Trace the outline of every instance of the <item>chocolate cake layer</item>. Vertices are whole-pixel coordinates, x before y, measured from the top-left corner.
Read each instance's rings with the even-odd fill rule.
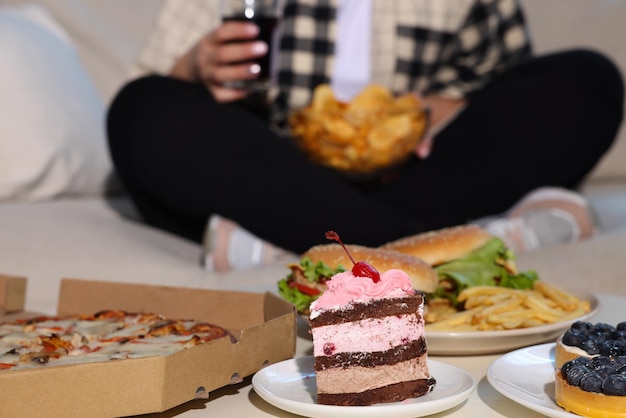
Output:
[[[340,353],[329,356],[317,356],[315,359],[315,370],[320,371],[331,368],[344,368],[357,366],[370,367],[395,364],[401,362],[417,357],[421,356],[426,353],[427,349],[425,338],[421,338],[393,348],[385,351],[368,353],[364,352]]]
[[[350,309],[340,310],[330,310],[322,312],[316,317],[309,320],[312,327],[328,325],[333,324],[333,325],[366,319],[379,318],[396,315],[403,315],[411,313],[416,313],[423,302],[423,294],[419,292],[415,297],[411,297],[374,300],[368,303],[355,303]]]
[[[419,379],[411,381],[398,383],[358,393],[322,394],[318,394],[317,400],[318,404],[349,406],[365,406],[380,403],[398,402],[407,399],[419,397],[429,393],[436,383],[434,378],[428,379]]]

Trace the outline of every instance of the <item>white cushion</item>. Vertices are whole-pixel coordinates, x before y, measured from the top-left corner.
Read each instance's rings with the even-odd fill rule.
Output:
[[[105,108],[93,84],[82,66],[69,37],[45,10],[37,6],[26,6],[17,8],[0,7],[0,105],[0,201],[15,200],[41,200],[67,195],[90,195],[103,193],[112,168],[106,144],[104,122]]]

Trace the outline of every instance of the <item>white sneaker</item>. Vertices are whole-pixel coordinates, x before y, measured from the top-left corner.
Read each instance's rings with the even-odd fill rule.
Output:
[[[251,268],[257,266],[267,265],[284,260],[294,255],[257,237],[231,220],[214,214],[210,219],[205,242],[206,253],[204,257],[204,267],[209,271],[224,272],[232,270]]]
[[[593,217],[588,203],[582,195],[562,188],[548,187],[538,189],[528,194],[503,217],[489,218],[477,222],[495,236],[500,237],[506,244],[510,248],[517,252],[527,251],[572,242],[591,237],[595,232]]]

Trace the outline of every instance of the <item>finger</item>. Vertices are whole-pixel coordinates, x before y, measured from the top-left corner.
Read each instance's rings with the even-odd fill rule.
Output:
[[[207,41],[207,43],[196,56],[199,78],[214,95],[217,101],[227,101],[236,100],[246,96],[240,91],[225,92],[226,89],[240,89],[244,87],[246,80],[252,80],[258,77],[261,71],[260,65],[253,60],[257,57],[249,53],[250,44],[244,45],[239,45],[235,48],[226,48]],[[256,50],[261,53],[267,50],[264,48]]]
[[[250,40],[256,39],[260,33],[259,27],[255,24],[250,22],[232,21],[227,21],[213,32],[214,40],[219,43],[226,43],[235,41]]]
[[[211,77],[211,81],[220,85],[237,85],[232,82],[239,81],[252,80],[258,77],[261,71],[260,65],[254,62],[249,63],[244,63],[236,65],[226,65],[215,67]]]
[[[228,21],[206,36],[199,46],[199,50],[196,55],[196,60],[199,76],[206,86],[212,93],[217,101],[224,102],[243,99],[247,94],[243,89],[235,87],[243,87],[245,81],[255,79],[261,71],[260,66],[254,61],[268,53],[269,48],[265,42],[257,40],[259,29],[257,25],[248,22]]]
[[[248,92],[245,87],[245,81],[244,76],[236,77],[237,72],[232,72],[234,78],[228,78],[224,81],[216,77],[215,74],[210,78],[205,81],[205,85],[210,90],[217,102],[228,102],[242,99],[247,96]]]
[[[263,41],[254,41],[252,42],[241,42],[229,44],[222,44],[213,51],[212,58],[217,65],[225,65],[247,61],[252,61],[266,55],[269,49],[267,44]]]
[[[212,85],[208,88],[217,102],[223,103],[235,101],[240,100],[246,97],[247,93],[245,90],[241,90],[229,88],[225,88],[221,86],[216,85]]]
[[[252,23],[231,22],[221,26],[215,30],[207,34],[198,44],[196,48],[196,64],[202,68],[201,72],[206,74],[210,72],[212,66],[253,60],[265,55],[268,51],[268,45],[264,42],[259,40],[255,40],[258,35],[258,27]]]
[[[431,134],[426,134],[424,138],[421,140],[416,149],[415,152],[418,158],[423,159],[427,159],[430,154],[432,150],[433,138]]]

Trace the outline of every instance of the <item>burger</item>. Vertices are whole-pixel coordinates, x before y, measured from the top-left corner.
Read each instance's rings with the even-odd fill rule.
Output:
[[[308,314],[310,304],[320,296],[326,289],[326,282],[334,275],[351,269],[353,264],[348,254],[340,244],[323,244],[312,247],[302,255],[300,263],[289,264],[290,273],[278,283],[278,290],[282,297],[295,305],[299,313]],[[364,261],[372,266],[377,270],[382,272],[394,268],[400,269],[406,272],[412,281],[413,287],[422,291],[427,294],[436,290],[438,283],[438,276],[428,264],[416,257],[391,250],[354,245],[346,245],[347,250],[354,260]]]
[[[528,289],[533,287],[533,282],[539,279],[535,271],[518,272],[515,262],[515,254],[511,249],[507,248],[503,241],[477,225],[469,224],[422,233],[384,244],[381,248],[398,252],[420,258],[433,267],[438,276],[438,286],[432,294],[427,295],[427,299],[440,298],[449,300],[452,306],[457,306],[457,296],[464,288],[478,286],[499,286],[518,289]]]

